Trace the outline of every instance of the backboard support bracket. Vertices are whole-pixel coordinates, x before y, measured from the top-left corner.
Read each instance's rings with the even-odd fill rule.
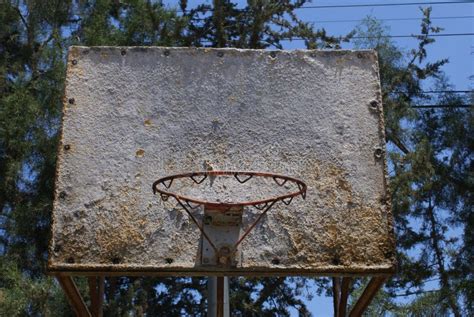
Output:
[[[241,234],[242,217],[244,208],[242,206],[238,207],[233,207],[222,210],[213,206],[214,207],[204,206],[204,216],[203,229],[214,243],[217,248],[217,253],[212,247],[207,239],[202,238],[201,257],[201,265],[206,266],[212,266],[235,267],[239,265],[241,252],[239,247],[233,249]]]
[[[56,277],[66,296],[66,297],[70,304],[76,316],[81,317],[92,316],[89,309],[81,295],[74,281],[72,276],[57,275]]]
[[[333,291],[334,317],[360,317],[366,310],[379,290],[387,280],[388,276],[382,276],[378,275],[370,277],[369,282],[349,313],[347,304],[350,293],[350,287],[353,281],[353,277],[344,276],[333,277]],[[88,277],[88,282],[91,301],[89,307],[85,302],[74,281],[72,275],[57,274],[55,276],[63,290],[76,316],[81,317],[103,317],[103,308],[105,299],[104,295],[105,275]],[[223,300],[224,296],[221,296],[217,298]]]

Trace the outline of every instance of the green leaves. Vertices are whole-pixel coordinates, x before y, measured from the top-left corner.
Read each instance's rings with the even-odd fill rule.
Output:
[[[0,316],[30,316],[34,315],[41,316],[72,316],[67,307],[66,299],[62,293],[61,289],[57,286],[52,278],[44,276],[34,280],[26,275],[13,263],[4,258],[0,258],[0,270],[2,273],[0,276]]]

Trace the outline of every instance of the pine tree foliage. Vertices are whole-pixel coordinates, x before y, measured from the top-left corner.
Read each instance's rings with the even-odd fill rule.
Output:
[[[132,0],[123,1],[111,0],[28,0],[0,1],[0,316],[67,316],[72,314],[56,282],[45,275],[58,132],[60,127],[66,52],[69,45],[141,45],[257,48],[282,48],[286,42],[301,37],[307,48],[339,48],[342,41],[350,39],[354,32],[343,39],[331,37],[325,31],[299,19],[295,10],[306,4],[307,0],[248,0],[244,8],[229,0],[214,0],[190,9],[186,0],[179,1],[176,8],[165,7],[160,1]],[[416,316],[431,315],[423,306],[432,305],[434,314],[474,315],[474,279],[472,264],[474,259],[473,174],[473,128],[472,108],[448,108],[429,110],[414,110],[411,105],[430,99],[421,91],[433,82],[442,90],[451,90],[440,69],[448,60],[427,63],[427,50],[433,39],[428,36],[441,30],[431,25],[429,9],[424,11],[418,49],[408,52],[401,51],[387,37],[371,36],[369,40],[356,42],[359,47],[376,48],[379,55],[392,179],[393,207],[395,216],[400,272],[380,294],[371,309],[377,316],[389,311],[398,316]],[[107,316],[182,315],[203,316],[206,310],[206,280],[201,278],[123,278],[107,278],[105,312]],[[289,316],[291,308],[303,316],[310,315],[302,299],[308,295],[307,287],[313,281],[303,278],[231,279],[231,309],[234,316]],[[356,31],[360,35],[382,35],[386,30],[376,21],[370,19]],[[448,93],[430,102],[452,105],[472,103],[471,99]],[[327,285],[327,280],[316,280],[319,294]],[[86,280],[78,280],[80,288],[85,291]],[[359,281],[353,286],[357,290],[364,283]],[[400,303],[399,298],[411,299]]]
[[[444,60],[431,63],[426,61],[428,47],[434,40],[428,36],[442,30],[432,26],[430,18],[431,9],[424,9],[418,48],[407,52],[400,51],[385,35],[387,31],[378,21],[369,18],[359,27],[358,34],[370,35],[370,41],[359,41],[359,47],[375,48],[379,54],[386,123],[386,135],[388,143],[391,172],[391,182],[392,200],[398,246],[399,273],[389,284],[387,296],[392,298],[392,304],[401,309],[386,309],[405,315],[418,316],[420,304],[431,300],[437,314],[460,316],[473,314],[472,305],[473,268],[465,261],[472,258],[473,180],[473,119],[472,108],[458,108],[457,105],[472,103],[472,99],[464,98],[452,92],[440,67],[448,61]],[[434,83],[433,90],[449,91],[435,98],[423,93],[424,87],[429,87],[430,83]],[[411,106],[425,102],[447,106],[443,108],[427,109],[416,109]],[[411,304],[406,304],[408,298],[414,299]],[[431,316],[426,310],[421,316]],[[406,299],[397,301],[400,296]]]
[[[58,288],[53,279],[44,276],[34,279],[24,275],[22,271],[18,268],[17,264],[10,261],[2,257],[0,260],[0,269],[2,273],[0,276],[0,284],[2,288],[0,290],[0,316],[29,316],[33,315],[46,316],[72,316],[65,297],[60,288]]]

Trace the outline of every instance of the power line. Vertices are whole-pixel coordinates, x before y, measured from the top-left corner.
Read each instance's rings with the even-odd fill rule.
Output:
[[[389,38],[408,38],[425,37],[425,36],[429,38],[434,37],[452,37],[459,36],[457,37],[464,36],[474,36],[474,33],[446,33],[442,34],[432,34],[426,35],[422,34],[402,35],[388,35],[366,36],[353,36],[349,38],[349,40],[358,39],[368,39]],[[298,37],[288,39],[279,39],[280,42],[297,41],[303,41],[310,40],[304,38]],[[212,43],[212,40],[204,40],[200,43]],[[342,39],[346,36],[333,36],[331,37]]]
[[[350,40],[355,39],[367,39],[390,38],[404,38],[429,37],[444,37],[467,36],[474,36],[474,33],[445,33],[443,34],[432,34],[426,35],[422,34],[402,35],[388,35],[366,36],[354,36],[350,37]],[[280,39],[280,41],[300,41],[309,40],[304,38],[298,37],[294,37],[296,38],[286,39]],[[340,35],[338,36],[332,36],[335,38],[339,38],[341,39],[345,37]],[[211,43],[211,41],[202,41],[202,43]]]
[[[354,19],[352,20],[324,20],[312,21],[308,21],[306,22],[317,23],[343,23],[356,22],[360,22],[364,21],[361,19]],[[392,18],[382,19],[376,18],[376,20],[381,21],[419,21],[423,18],[420,17],[416,18]],[[465,19],[474,18],[474,16],[447,16],[443,17],[430,17],[431,20],[437,20],[456,19]]]
[[[296,8],[294,9],[321,9],[340,8],[344,8],[367,7],[379,7],[398,6],[402,6],[425,5],[435,5],[458,4],[472,4],[474,1],[440,1],[438,2],[418,2],[396,3],[381,3],[363,4],[337,5],[307,6]]]
[[[423,36],[432,37],[442,37],[463,36],[473,36],[474,34],[474,33],[446,33],[442,34],[431,34],[427,35],[421,34],[414,35],[416,34],[410,35],[384,35],[369,37],[357,36],[351,37],[357,39],[361,39],[368,38],[368,39],[381,37],[394,38],[402,38],[421,37],[425,37]]]
[[[381,3],[363,4],[341,5],[326,5],[318,6],[320,5],[312,6],[306,6],[295,8],[295,10],[306,9],[324,9],[345,8],[368,7],[380,7],[399,6],[403,6],[426,5],[435,5],[458,4],[472,4],[474,1],[439,1],[437,2],[418,2],[396,3]],[[211,8],[205,8],[201,10],[208,12],[215,10]],[[176,10],[179,12],[188,12],[192,10],[188,9],[186,10]],[[245,11],[245,9],[236,9],[236,11]]]
[[[423,109],[424,108],[428,109],[433,108],[468,108],[473,107],[473,105],[463,104],[459,104],[457,105],[419,105],[411,106],[411,108],[419,108]]]
[[[430,38],[431,37],[444,37],[465,36],[473,36],[474,34],[474,33],[445,33],[441,34],[432,34],[426,35],[422,34],[402,35],[388,35],[366,36],[354,36],[349,39],[367,39],[388,38],[409,38],[422,37],[426,36]],[[297,37],[299,38],[287,39],[281,39],[281,41],[301,41],[306,40],[308,39],[301,38]],[[334,36],[332,37],[339,38],[343,38],[346,36]]]
[[[433,91],[423,91],[422,93],[432,94],[437,93],[473,93],[473,91],[471,90],[437,90]]]
[[[361,19],[350,19],[348,20],[322,20],[310,21],[306,21],[304,22],[320,24],[321,23],[348,23],[361,22],[365,20]],[[474,18],[474,16],[442,16],[438,17],[430,17],[431,20],[445,20],[454,19],[452,20],[461,19],[470,19]],[[376,18],[377,21],[421,21],[422,17],[414,17],[412,18],[390,18],[382,19]],[[194,20],[198,20],[197,21],[201,20],[203,21],[207,19],[203,18],[194,18]]]
[[[419,93],[426,94],[435,94],[452,93],[471,93],[474,91],[470,90],[429,90],[427,91],[422,91]],[[400,91],[395,91],[391,93],[393,93],[402,94],[406,92]]]

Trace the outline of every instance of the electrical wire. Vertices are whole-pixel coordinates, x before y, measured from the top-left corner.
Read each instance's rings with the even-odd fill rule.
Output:
[[[304,22],[317,24],[326,23],[359,23],[365,21],[362,19],[350,19],[348,20],[324,20],[302,21]],[[451,20],[466,19],[470,19],[474,18],[474,16],[442,16],[438,17],[430,17],[431,20]],[[421,21],[421,17],[414,17],[410,18],[385,18],[387,19],[380,18],[376,18],[377,21]],[[197,21],[202,21],[207,20],[204,18],[192,18]]]
[[[385,35],[370,37],[359,37],[355,36],[351,38],[376,38],[380,37],[395,38],[401,38],[418,37],[422,37],[427,35],[422,34],[419,34],[415,35]],[[474,33],[445,33],[443,34],[430,34],[426,36],[431,37],[443,37],[462,36],[473,36],[474,34]]]
[[[360,19],[355,19],[351,20],[325,20],[311,21],[307,21],[305,22],[316,23],[348,23],[361,22],[364,20]],[[474,16],[443,16],[439,17],[430,17],[431,20],[443,20],[454,19],[452,20],[459,19],[467,19],[474,18]],[[417,18],[390,18],[382,19],[376,18],[377,21],[419,21],[423,18],[419,17]]]
[[[432,34],[426,35],[422,34],[402,35],[388,35],[366,36],[353,36],[349,38],[349,40],[358,39],[366,39],[389,38],[410,38],[425,37],[425,36],[429,38],[434,37],[449,37],[474,36],[474,33],[445,33],[443,34]],[[280,42],[287,41],[285,42],[292,41],[305,41],[309,39],[298,37],[288,39],[279,39]],[[340,36],[330,36],[336,38],[343,39],[345,36],[338,35]],[[205,40],[200,43],[213,43],[209,40]]]
[[[413,108],[417,108],[421,109],[426,108],[426,109],[435,108],[469,108],[473,107],[473,105],[461,104],[459,105],[415,105],[410,107]]]
[[[458,94],[467,93],[473,93],[473,91],[471,90],[431,90],[427,91],[422,91],[419,93],[426,94],[435,94],[452,93],[460,93]],[[400,91],[393,91],[395,92],[390,92],[393,93],[402,94],[406,92]]]
[[[439,1],[437,2],[418,2],[396,3],[382,3],[362,4],[358,4],[336,5],[327,5],[307,6],[296,8],[294,9],[314,9],[345,8],[368,7],[378,7],[401,6],[425,5],[436,5],[459,4],[472,4],[474,1]]]
[[[432,34],[426,35],[422,34],[402,35],[388,35],[366,36],[354,36],[349,39],[367,39],[388,38],[411,38],[422,37],[426,36],[430,38],[431,37],[445,37],[466,36],[473,36],[474,34],[474,33],[446,33],[442,34]],[[292,39],[281,39],[281,41],[301,41],[306,40],[308,39],[300,38],[294,38]],[[346,36],[332,36],[335,38],[343,38]]]
[[[437,2],[417,2],[395,3],[384,3],[358,4],[336,5],[324,5],[306,6],[295,8],[295,10],[310,9],[327,9],[346,8],[369,7],[379,7],[402,6],[426,5],[437,5],[460,4],[473,4],[474,1],[439,1]],[[178,12],[187,12],[192,11],[188,9],[186,10],[178,10]],[[214,11],[210,8],[208,9],[204,9],[201,11]],[[239,9],[235,9],[238,11],[243,11],[245,10]]]

